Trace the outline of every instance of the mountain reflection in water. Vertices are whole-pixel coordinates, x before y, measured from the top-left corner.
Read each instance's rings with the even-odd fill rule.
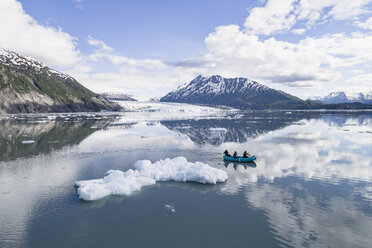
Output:
[[[34,156],[40,154],[47,154],[67,146],[77,145],[87,137],[93,133],[105,127],[110,122],[107,120],[96,120],[92,119],[88,120],[80,116],[70,117],[66,118],[46,119],[39,116],[31,118],[26,116],[21,116],[16,118],[0,119],[0,161],[5,161],[17,159],[17,158]]]
[[[315,118],[317,118],[322,114],[318,112],[299,112],[301,111],[289,112],[278,111],[272,112],[263,112],[251,112],[237,117],[231,116],[225,118],[190,120],[168,121],[163,121],[160,123],[169,129],[187,135],[194,142],[198,144],[204,144],[208,143],[214,145],[220,145],[227,142],[234,142],[243,143],[261,136],[269,132],[284,128],[290,125],[295,124],[299,125],[303,124],[300,120]]]

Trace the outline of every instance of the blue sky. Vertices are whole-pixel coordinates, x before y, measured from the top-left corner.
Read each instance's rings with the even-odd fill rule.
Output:
[[[247,1],[237,0],[232,5],[230,0],[206,0],[174,1],[168,0],[164,1],[142,0],[144,1],[87,0],[80,3],[78,8],[76,2],[71,0],[58,0],[54,1],[36,0],[31,1],[23,0],[21,2],[25,11],[37,20],[52,26],[61,27],[67,32],[82,41],[91,36],[99,40],[103,40],[121,54],[138,59],[144,59],[148,58],[170,60],[179,60],[185,57],[200,55],[206,51],[203,41],[208,34],[214,31],[215,27],[226,24],[242,24],[247,14]],[[91,52],[92,48],[85,42],[78,42],[78,49],[83,52]]]
[[[139,1],[57,0],[1,0],[0,5],[0,47],[18,52],[23,55],[33,57],[56,69],[70,74],[87,87],[97,92],[114,91],[127,93],[142,99],[163,95],[184,82],[188,82],[199,74],[209,75],[218,74],[227,77],[246,77],[285,91],[303,98],[316,95],[323,96],[329,92],[342,90],[352,94],[372,91],[372,0],[261,0],[257,1],[227,0],[154,1],[146,0]]]

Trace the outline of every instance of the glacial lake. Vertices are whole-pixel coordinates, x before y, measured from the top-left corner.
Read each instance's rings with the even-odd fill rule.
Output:
[[[169,113],[157,109],[125,113],[92,113],[72,114],[6,115],[0,116],[0,247],[338,247],[371,247],[372,241],[372,112],[364,111],[268,111],[246,112],[221,111],[192,114],[193,110],[175,110]],[[147,159],[152,162],[181,156],[192,162],[200,161],[227,172],[227,182],[214,184],[203,184],[192,182],[160,182],[125,196],[109,196],[97,201],[82,201],[79,197],[75,181],[104,178],[111,169],[125,171],[134,168],[135,161]],[[223,162],[221,153],[226,149],[241,153],[245,150],[257,156],[256,163],[240,164]]]

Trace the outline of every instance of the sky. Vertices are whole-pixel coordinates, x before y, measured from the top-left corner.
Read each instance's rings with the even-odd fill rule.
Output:
[[[312,96],[324,96],[331,92],[344,91],[348,94],[372,92],[372,0],[260,0],[254,1],[232,0],[157,0],[120,1],[112,0],[0,0],[0,47],[37,59],[52,68],[70,74],[85,86],[98,93],[107,92],[123,92],[141,100],[161,96],[200,75],[220,75],[224,77],[245,77],[305,99]]]

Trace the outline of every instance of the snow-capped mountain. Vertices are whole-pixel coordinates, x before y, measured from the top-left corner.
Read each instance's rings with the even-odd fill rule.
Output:
[[[14,52],[10,51],[0,48],[0,63],[6,65],[20,69],[25,70],[32,70],[37,73],[39,73],[46,72],[49,76],[54,75],[60,77],[60,78],[65,80],[69,79],[73,80],[73,78],[67,74],[59,72],[48,67],[44,64],[31,57],[24,57]]]
[[[102,96],[107,99],[113,101],[137,101],[137,100],[127,95],[128,94],[113,92],[104,92],[106,93],[101,93],[101,97]]]
[[[182,86],[162,97],[160,101],[167,102],[179,102],[205,104],[230,106],[243,109],[283,109],[304,108],[308,108],[314,103],[305,101],[281,91],[275,90],[257,82],[244,78],[224,78],[218,75],[206,77],[200,75],[187,84]]]
[[[120,107],[110,102],[86,88],[69,75],[53,70],[44,64],[30,57],[24,57],[14,52],[9,51],[0,48],[0,113],[16,113],[39,112],[58,112],[91,111],[98,111],[103,109],[112,110],[120,108]]]
[[[348,103],[354,103],[356,102],[366,104],[372,104],[372,92],[364,94],[360,93],[352,95],[341,91],[342,92],[333,92],[324,97],[313,97],[309,99],[314,100],[327,104]]]

